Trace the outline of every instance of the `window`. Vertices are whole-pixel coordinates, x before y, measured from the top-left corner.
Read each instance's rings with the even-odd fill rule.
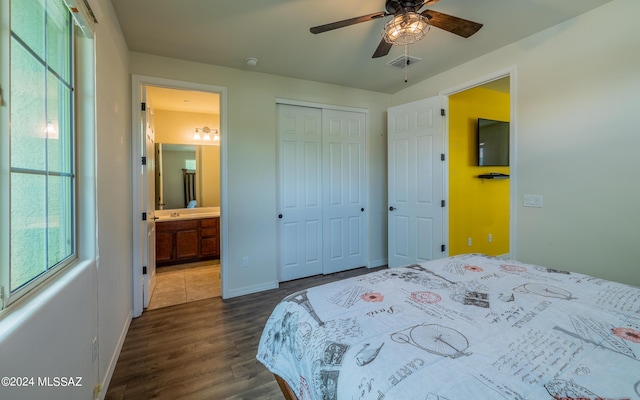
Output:
[[[10,88],[2,93],[5,98],[2,115],[2,135],[9,134],[0,143],[0,158],[4,158],[0,183],[0,191],[5,193],[0,200],[1,237],[0,250],[4,253],[0,260],[0,281],[5,306],[21,296],[60,269],[76,260],[76,179],[74,109],[74,74],[76,38],[77,29],[74,24],[74,17],[63,0],[1,0],[0,14],[9,11],[8,32],[1,32],[3,51],[2,64],[0,71],[8,71],[1,83]]]

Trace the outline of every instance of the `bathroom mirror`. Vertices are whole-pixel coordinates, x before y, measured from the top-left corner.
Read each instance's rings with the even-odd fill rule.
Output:
[[[195,207],[220,207],[219,146],[171,144],[156,143],[155,162],[155,196],[156,210],[179,209],[185,208],[189,205]]]

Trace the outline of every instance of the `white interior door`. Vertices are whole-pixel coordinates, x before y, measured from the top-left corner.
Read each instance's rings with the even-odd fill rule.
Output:
[[[444,244],[443,229],[445,208],[442,203],[444,199],[444,162],[440,159],[444,151],[444,117],[440,115],[444,98],[438,96],[388,109],[388,200],[389,204],[388,221],[388,266],[395,267],[440,258],[444,255],[442,248]]]
[[[278,104],[279,157],[278,206],[279,280],[285,281],[322,273],[322,204],[321,141],[322,137],[321,124],[322,111],[320,109]]]
[[[142,204],[143,213],[146,213],[146,220],[142,220],[143,259],[142,261],[143,271],[146,267],[146,274],[143,274],[143,308],[148,307],[155,285],[156,268],[155,245],[155,165],[155,149],[154,132],[153,111],[152,106],[146,98],[146,91],[143,85],[141,97],[146,105],[145,110],[141,110],[141,129],[143,142],[141,148],[144,150],[142,156],[145,161],[142,166],[142,177],[143,187]]]
[[[333,110],[323,110],[322,128],[323,132],[323,219],[323,273],[327,274],[363,266],[366,264],[365,216],[366,180],[365,149],[366,115],[362,113]]]

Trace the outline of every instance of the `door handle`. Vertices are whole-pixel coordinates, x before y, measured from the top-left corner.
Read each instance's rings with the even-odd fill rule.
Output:
[[[153,220],[157,220],[161,218],[155,216],[154,215]]]
[[[392,206],[390,206],[389,209],[389,211],[394,211],[396,208]]]

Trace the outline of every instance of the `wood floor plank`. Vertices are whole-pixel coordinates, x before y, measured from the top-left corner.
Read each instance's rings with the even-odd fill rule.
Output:
[[[132,321],[105,398],[107,400],[189,399],[196,400],[221,399],[272,400],[284,398],[271,373],[257,361],[255,357],[263,327],[272,310],[281,299],[299,290],[380,269],[360,269],[285,282],[277,289],[223,301],[218,297],[147,311],[140,317]]]

